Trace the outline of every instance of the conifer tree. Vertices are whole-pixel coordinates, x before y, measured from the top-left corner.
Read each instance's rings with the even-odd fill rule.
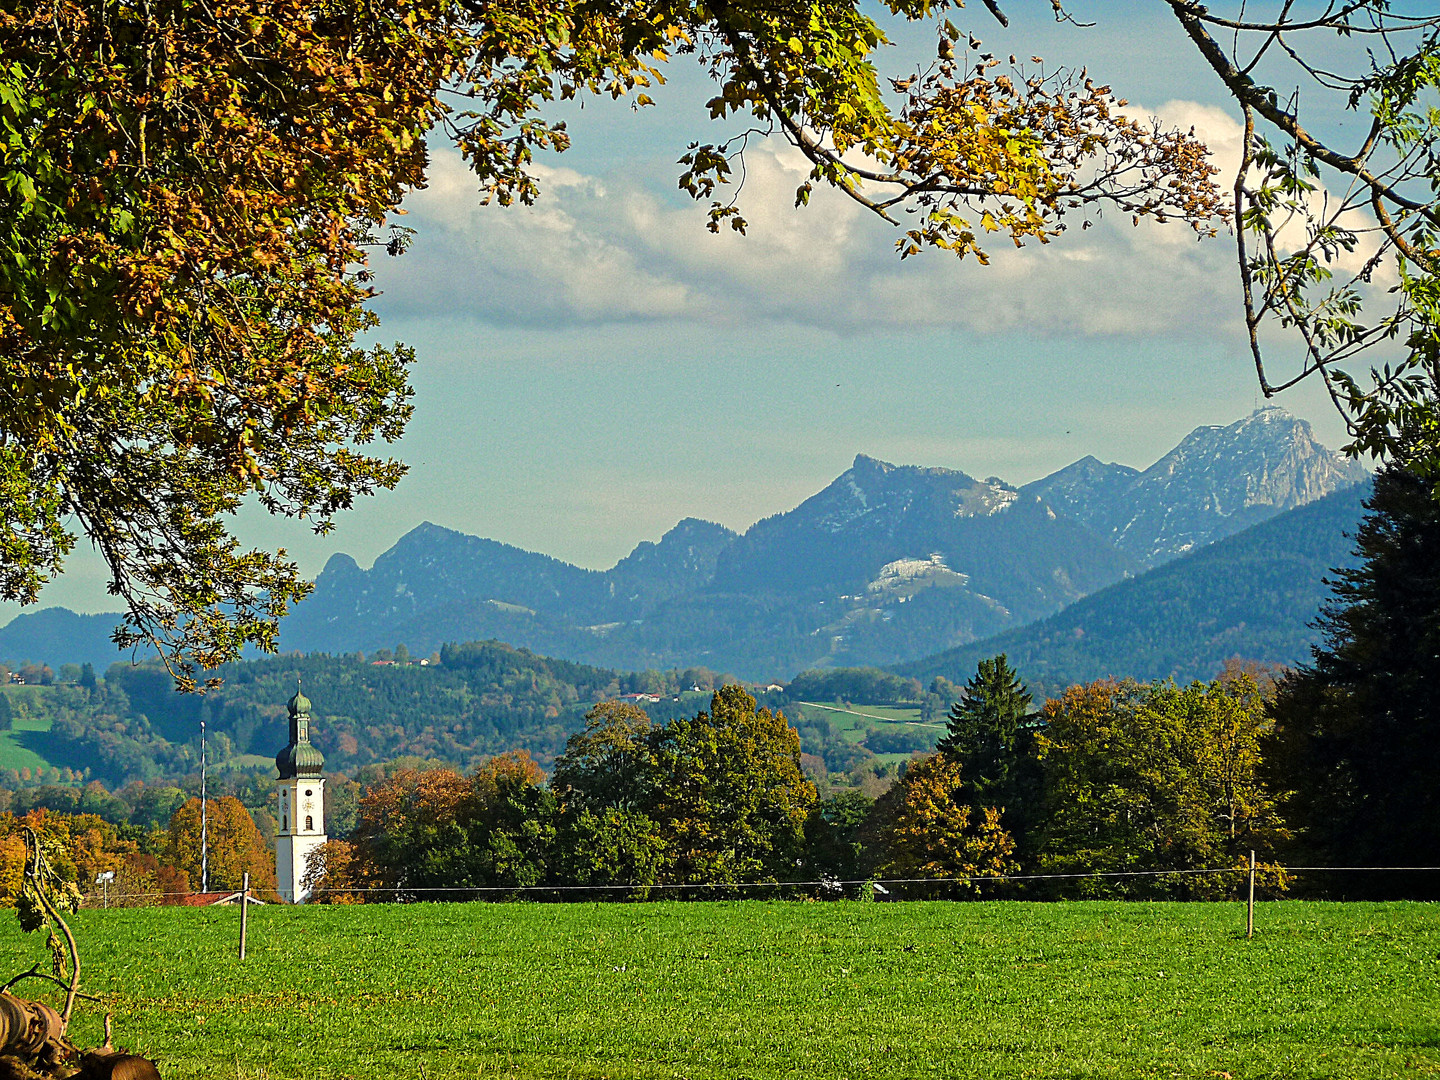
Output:
[[[965,783],[966,801],[976,811],[994,809],[1002,815],[1004,829],[1013,838],[1017,855],[1023,860],[1030,856],[1034,819],[1039,807],[1040,771],[1033,744],[1033,731],[1038,715],[1032,708],[1032,697],[1014,669],[1010,667],[1005,653],[979,662],[976,674],[965,683],[960,699],[950,707],[946,732],[937,745],[937,751],[957,765]]]
[[[1357,539],[1358,567],[1340,571],[1319,624],[1325,639],[1314,651],[1312,663],[1282,682],[1273,710],[1277,724],[1271,759],[1278,789],[1292,789],[1288,817],[1301,828],[1308,855],[1334,865],[1434,866],[1440,847],[1440,509],[1427,480],[1392,467],[1378,474]],[[1440,875],[1385,875],[1352,876],[1323,883],[1329,888],[1350,895],[1440,896]]]
[[[966,682],[961,698],[949,710],[946,735],[937,744],[938,750],[958,762],[977,802],[991,804],[1010,792],[1024,748],[1025,733],[1035,715],[1030,694],[1004,653],[979,662],[977,673]]]

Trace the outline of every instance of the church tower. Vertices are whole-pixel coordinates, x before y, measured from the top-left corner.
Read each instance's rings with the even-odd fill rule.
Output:
[[[278,769],[278,830],[276,838],[277,876],[278,892],[284,901],[303,903],[308,894],[301,886],[309,854],[326,842],[322,771],[324,759],[320,751],[309,742],[309,728],[311,703],[298,689],[289,703],[289,743],[275,756]]]

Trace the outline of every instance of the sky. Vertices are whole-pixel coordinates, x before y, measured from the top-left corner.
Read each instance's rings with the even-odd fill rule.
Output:
[[[676,191],[677,159],[692,140],[714,141],[724,133],[705,119],[706,78],[677,61],[651,109],[595,100],[565,110],[575,145],[537,165],[544,193],[535,208],[482,206],[458,156],[436,141],[429,185],[405,200],[416,243],[402,258],[377,257],[381,338],[414,346],[415,419],[394,451],[411,469],[396,490],[363,501],[322,538],[301,524],[246,512],[236,524],[246,542],[284,546],[312,576],[339,550],[366,565],[423,520],[602,569],[691,515],[739,529],[793,507],[846,470],[856,453],[1026,483],[1087,454],[1144,468],[1198,425],[1233,423],[1261,403],[1243,334],[1231,236],[1201,242],[1183,225],[1132,224],[1115,214],[1042,248],[993,249],[989,267],[934,251],[902,262],[893,250],[898,231],[835,193],[819,191],[806,210],[793,209],[793,191],[807,171],[798,153],[778,141],[752,147],[741,201],[750,235],[709,234],[703,208]],[[1078,0],[1070,9],[1091,28],[1055,24],[1048,0],[1008,0],[1012,27],[1004,32],[976,2],[956,18],[991,50],[1083,67],[1132,103],[1127,111],[1194,128],[1223,168],[1238,160],[1239,121],[1173,18],[1152,0]],[[103,566],[82,538],[64,576],[44,589],[40,605],[111,612]],[[1344,429],[1317,387],[1302,385],[1276,402],[1312,422],[1323,443],[1340,446]],[[880,66],[894,76],[933,53],[932,32],[900,27]],[[1333,133],[1359,122],[1337,114],[1319,119]],[[0,604],[0,622],[21,609]]]

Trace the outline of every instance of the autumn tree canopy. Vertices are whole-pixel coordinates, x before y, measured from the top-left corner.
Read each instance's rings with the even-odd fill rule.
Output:
[[[556,760],[552,785],[524,751],[489,758],[467,777],[447,768],[401,770],[365,792],[352,840],[327,844],[311,859],[306,879],[323,901],[344,903],[363,898],[421,898],[452,890],[502,896],[533,889],[591,887],[644,897],[653,886],[712,886],[792,880],[802,871],[806,823],[817,794],[799,768],[799,737],[782,716],[761,708],[738,686],[716,690],[708,711],[655,726],[634,705],[605,701],[590,711],[586,729],[570,737],[565,755]]]
[[[82,533],[101,551],[128,614],[119,642],[158,644],[184,685],[249,642],[273,647],[279,618],[308,589],[283,551],[243,550],[228,518],[248,500],[323,530],[357,497],[397,483],[404,466],[365,448],[400,436],[410,413],[409,349],[359,344],[375,326],[367,256],[405,247],[398,203],[428,175],[427,134],[443,131],[466,158],[482,200],[531,203],[539,194],[533,155],[566,149],[571,133],[552,115],[555,101],[599,93],[643,107],[670,63],[697,62],[715,82],[705,132],[681,159],[680,186],[710,206],[710,227],[745,228],[730,180],[748,141],[772,134],[796,145],[813,167],[796,200],[827,184],[898,224],[901,257],[935,246],[985,261],[984,239],[1045,242],[1105,207],[1213,232],[1228,209],[1205,149],[1192,135],[1129,116],[1104,84],[1051,60],[993,57],[974,34],[1005,15],[1006,0],[959,12],[959,2],[892,0],[865,10],[856,2],[594,3],[589,0],[279,0],[62,0],[45,6],[2,0],[0,14],[0,598],[33,602]],[[1301,18],[1289,3],[1219,12],[1188,0],[1160,0],[1233,97],[1247,127],[1246,160],[1230,192],[1244,221],[1238,257],[1260,379],[1267,393],[1286,384],[1265,365],[1258,336],[1268,322],[1298,333],[1308,360],[1297,377],[1322,377],[1353,427],[1354,447],[1430,468],[1440,455],[1437,415],[1435,122],[1426,110],[1437,80],[1435,20],[1394,15],[1385,0],[1352,0]],[[1360,146],[1341,151],[1302,125],[1291,89],[1259,80],[1271,57],[1292,57],[1309,92],[1335,92],[1374,118]],[[882,72],[886,19],[930,24],[937,44],[930,60]],[[1306,48],[1320,37],[1369,46],[1354,77],[1306,62]],[[1388,315],[1362,316],[1384,267],[1396,283]],[[1364,348],[1389,343],[1394,356],[1372,379],[1354,367]],[[1335,287],[1330,276],[1355,252],[1362,258],[1350,284]],[[1327,202],[1318,190],[1333,179],[1343,191]]]
[[[709,710],[656,726],[634,706],[604,702],[587,714],[587,727],[569,739],[565,753],[557,761],[553,780],[568,814],[574,845],[572,874],[587,881],[644,884],[657,882],[719,884],[793,877],[804,847],[806,822],[817,795],[801,770],[799,736],[782,715],[760,707],[741,687],[730,685],[714,692]]]
[[[914,761],[900,780],[877,800],[875,808],[877,845],[885,857],[876,870],[879,877],[901,879],[903,895],[948,897],[979,894],[976,879],[995,878],[1014,872],[1018,867],[1011,858],[1015,842],[1001,824],[999,808],[971,806],[973,791],[958,760],[942,752]],[[935,888],[916,884],[914,879],[937,879]]]
[[[1285,878],[1275,867],[1276,854],[1289,835],[1262,772],[1262,742],[1271,726],[1257,685],[1244,674],[1207,684],[1176,685],[1100,682],[1072,687],[1042,710],[1046,725],[1037,740],[1043,767],[1045,834],[1041,840],[1039,865],[1045,873],[1105,872],[1158,874],[1081,883],[1081,889],[1114,890],[1118,895],[1214,898],[1235,892],[1242,875],[1166,876],[1159,871],[1213,869],[1244,865],[1253,849],[1265,865],[1262,880],[1267,887],[1282,888]]]
[[[249,812],[234,796],[225,796],[217,800],[208,800],[206,806],[205,837],[208,856],[209,883],[212,889],[229,891],[241,889],[245,873],[249,873],[252,888],[263,894],[275,890],[275,862]],[[199,798],[191,798],[171,816],[164,855],[166,863],[188,876],[189,881],[198,886],[202,880],[202,808]]]

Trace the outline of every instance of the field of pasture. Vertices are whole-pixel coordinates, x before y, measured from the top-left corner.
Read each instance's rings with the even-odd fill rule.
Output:
[[[922,721],[920,706],[857,705],[837,702],[792,703],[783,710],[792,724],[798,727],[808,720],[822,719],[838,737],[852,744],[861,744],[871,733],[904,730],[922,735],[930,748],[946,732],[945,722]],[[912,752],[876,752],[876,757],[888,766],[909,762]]]
[[[1373,1078],[1440,1075],[1440,905],[1276,902],[1259,905],[1257,938],[1243,939],[1243,909],[1231,904],[754,902],[681,904],[434,904],[252,909],[248,960],[236,959],[238,909],[87,910],[74,917],[89,987],[114,1011],[117,1042],[157,1057],[166,1080],[205,1077],[387,1080],[392,1077],[729,1078],[984,1077]],[[0,913],[0,971],[50,962],[43,937],[22,935],[12,915]],[[79,1039],[99,1043],[103,1009],[85,1006]]]

